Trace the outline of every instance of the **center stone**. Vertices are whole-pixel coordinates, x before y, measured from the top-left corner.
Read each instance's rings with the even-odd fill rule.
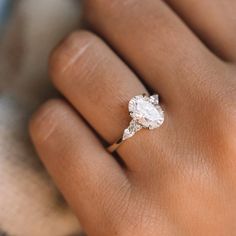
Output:
[[[162,110],[160,106],[157,103],[159,102],[154,100],[150,97],[138,96],[137,96],[132,99],[131,100],[129,104],[129,110],[131,115],[134,120],[146,128],[153,129],[158,127],[163,123],[164,119],[164,115]]]
[[[141,100],[139,100],[136,105],[135,113],[140,117],[144,117],[146,120],[150,121],[154,121],[154,122],[158,120],[159,116],[159,114],[157,110],[154,106],[154,105],[147,101]]]

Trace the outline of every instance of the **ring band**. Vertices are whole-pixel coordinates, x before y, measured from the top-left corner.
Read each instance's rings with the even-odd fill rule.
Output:
[[[124,138],[120,138],[119,140],[111,145],[107,148],[107,151],[111,153],[115,152],[119,147],[125,140],[122,139]]]
[[[112,153],[116,151],[124,141],[130,138],[135,134],[142,129],[146,129],[151,130],[155,129],[159,127],[163,124],[164,120],[164,112],[159,104],[159,97],[157,94],[150,96],[143,94],[144,95],[139,95],[132,98],[129,102],[128,108],[129,112],[130,115],[132,119],[128,127],[124,130],[122,138],[121,138],[116,142],[108,147],[107,150],[108,152]]]

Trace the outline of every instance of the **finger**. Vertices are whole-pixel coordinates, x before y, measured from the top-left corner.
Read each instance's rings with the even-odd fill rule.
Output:
[[[127,67],[105,44],[102,40],[90,33],[82,31],[75,33],[68,37],[54,53],[51,58],[51,73],[56,86],[92,126],[108,143],[112,143],[118,140],[122,135],[124,129],[129,125],[130,119],[128,111],[128,103],[131,98],[136,95],[147,93],[146,89],[133,73]],[[142,165],[139,158],[132,155],[132,144],[124,144],[124,152],[119,152],[129,168],[132,165]]]
[[[173,0],[165,0],[185,21],[208,46],[218,55],[224,59],[228,61],[236,61],[236,31],[235,33],[236,25],[236,2],[233,0],[216,1],[208,0],[203,1],[193,0],[181,0],[177,1]]]
[[[222,75],[222,62],[205,47],[201,42],[163,1],[150,0],[142,1],[134,0],[128,1],[86,0],[85,18],[96,31],[103,36],[136,71],[145,81],[172,105],[183,103],[187,96],[192,95],[196,97],[198,92],[197,88],[213,82],[208,78],[213,75]]]
[[[80,221],[85,230],[88,230],[89,235],[104,235],[103,232],[109,231],[119,214],[122,205],[126,203],[126,196],[129,190],[129,184],[127,179],[120,167],[112,157],[103,148],[97,139],[91,131],[72,109],[64,102],[59,100],[52,100],[45,104],[33,117],[30,127],[32,139],[41,158],[49,172],[52,176],[65,197],[77,214]]]

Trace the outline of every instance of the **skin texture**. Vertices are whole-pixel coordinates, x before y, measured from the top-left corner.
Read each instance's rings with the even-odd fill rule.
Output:
[[[129,0],[116,1],[100,0],[87,0],[85,4],[85,18],[92,31],[79,31],[72,34],[53,52],[50,61],[50,73],[56,87],[65,96],[65,100],[51,100],[44,104],[33,117],[30,124],[30,130],[32,138],[39,155],[68,202],[74,210],[86,232],[92,236],[112,235],[127,236],[136,235],[165,236],[234,235],[236,231],[235,223],[236,219],[236,104],[235,35],[236,22],[234,14],[236,7],[233,0],[228,0],[223,3],[217,1],[213,8],[211,1],[183,0],[179,1]],[[120,165],[114,157],[106,152],[102,142],[112,143],[120,136],[130,120],[127,107],[128,101],[135,95],[154,91],[160,95],[166,119],[162,127],[152,131],[142,130],[118,149],[119,158],[125,163],[125,167]]]

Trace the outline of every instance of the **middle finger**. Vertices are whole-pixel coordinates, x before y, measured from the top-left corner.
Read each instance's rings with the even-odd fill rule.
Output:
[[[188,95],[198,92],[196,88],[202,85],[206,86],[207,82],[210,87],[213,79],[223,71],[223,63],[212,53],[208,49],[185,24],[163,1],[149,0],[142,1],[136,0],[123,1],[97,0],[87,0],[86,3],[85,17],[92,27],[104,37],[136,71],[145,82],[163,97],[167,98],[169,104],[183,103],[183,99]]]

